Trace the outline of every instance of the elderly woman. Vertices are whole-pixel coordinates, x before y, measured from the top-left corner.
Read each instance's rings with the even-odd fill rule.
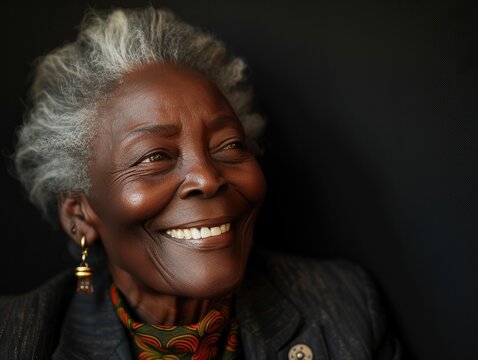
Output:
[[[18,175],[34,204],[52,221],[58,221],[80,250],[75,282],[73,271],[66,272],[26,295],[0,300],[0,351],[4,359],[399,359],[400,347],[388,330],[379,298],[370,278],[358,266],[342,261],[313,261],[252,249],[255,220],[264,198],[265,181],[254,155],[259,149],[257,142],[264,120],[251,110],[251,91],[244,75],[245,63],[229,54],[219,40],[179,20],[170,12],[150,7],[136,10],[115,10],[103,13],[89,12],[84,19],[77,40],[50,53],[39,62],[31,92],[31,108],[20,131],[15,160]]]

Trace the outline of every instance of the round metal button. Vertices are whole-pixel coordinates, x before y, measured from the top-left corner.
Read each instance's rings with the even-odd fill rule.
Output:
[[[292,347],[289,351],[288,356],[289,360],[309,360],[313,359],[313,355],[312,351],[307,345],[303,344],[297,344]]]

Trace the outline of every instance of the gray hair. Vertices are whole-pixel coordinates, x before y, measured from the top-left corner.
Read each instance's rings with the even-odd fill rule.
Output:
[[[76,40],[52,51],[38,62],[33,83],[30,90],[31,107],[18,134],[18,140],[14,156],[17,176],[26,189],[32,203],[36,205],[47,219],[52,220],[59,194],[67,192],[88,192],[91,185],[88,172],[88,161],[90,157],[92,140],[96,131],[95,116],[97,104],[108,95],[114,85],[128,72],[139,65],[168,61],[196,69],[213,81],[227,98],[244,127],[249,144],[253,146],[253,150],[258,150],[257,141],[264,125],[264,119],[252,111],[252,91],[246,80],[246,64],[242,59],[231,55],[223,43],[213,36],[182,21],[169,11],[148,7],[140,9],[115,9],[105,12],[88,11],[84,17]]]

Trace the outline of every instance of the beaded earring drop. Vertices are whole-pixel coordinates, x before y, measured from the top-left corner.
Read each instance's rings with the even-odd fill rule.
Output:
[[[92,278],[92,273],[93,275],[92,268],[87,264],[88,250],[86,244],[86,237],[82,236],[81,240],[81,244],[82,252],[80,265],[76,269],[76,276],[78,280],[77,285],[76,291],[79,293],[88,295],[94,293]]]

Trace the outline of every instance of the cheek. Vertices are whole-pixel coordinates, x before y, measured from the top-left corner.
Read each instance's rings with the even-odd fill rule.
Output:
[[[257,208],[261,206],[266,194],[266,184],[264,175],[259,165],[256,161],[250,161],[244,168],[238,169],[234,175],[234,181],[231,181],[238,189],[243,195],[246,199],[253,207]]]
[[[107,191],[103,192],[104,196],[95,196],[96,212],[104,223],[117,228],[127,227],[133,224],[140,224],[148,220],[162,210],[170,202],[171,198],[175,196],[179,182],[172,178],[155,179],[136,181],[131,181],[118,185],[110,186]]]
[[[133,182],[128,184],[121,189],[121,202],[119,211],[124,219],[129,219],[133,222],[144,222],[162,210],[175,194],[177,186],[173,181],[162,180],[160,184],[159,181],[149,181]]]

